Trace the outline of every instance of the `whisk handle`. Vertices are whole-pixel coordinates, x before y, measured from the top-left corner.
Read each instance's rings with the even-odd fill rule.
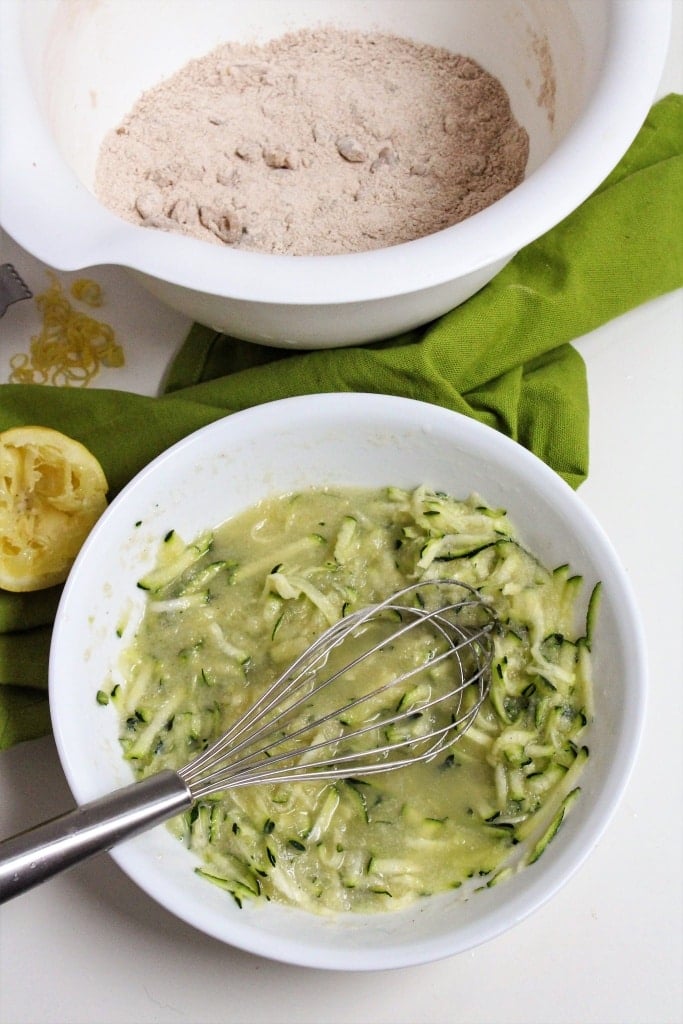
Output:
[[[185,782],[174,771],[166,770],[84,805],[0,843],[0,904],[90,857],[169,819],[192,806],[193,799]]]

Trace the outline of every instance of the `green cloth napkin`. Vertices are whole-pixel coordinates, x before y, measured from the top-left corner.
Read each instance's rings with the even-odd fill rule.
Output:
[[[563,222],[518,253],[493,281],[465,303],[428,326],[388,341],[354,348],[291,353],[236,341],[196,324],[167,375],[164,395],[152,397],[105,389],[62,389],[32,385],[0,385],[0,431],[19,424],[50,425],[82,441],[100,459],[110,484],[110,498],[153,457],[189,433],[237,409],[296,394],[337,391],[383,392],[418,398],[462,412],[504,432],[537,454],[576,488],[588,472],[588,400],[584,363],[569,342],[636,306],[683,284],[683,96],[671,95],[656,103],[629,151],[597,191]],[[60,588],[31,595],[15,595],[0,591],[0,749],[50,730],[46,692],[49,639]]]

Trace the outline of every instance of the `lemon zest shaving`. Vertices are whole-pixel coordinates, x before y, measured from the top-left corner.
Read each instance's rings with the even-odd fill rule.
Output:
[[[102,366],[118,369],[126,364],[124,354],[110,325],[74,308],[65,294],[55,274],[51,273],[52,285],[34,299],[42,317],[42,327],[39,334],[32,336],[29,353],[15,353],[10,360],[10,382],[85,387],[99,372]],[[97,307],[103,304],[102,290],[98,282],[83,277],[72,284],[71,293],[75,299],[91,307]]]
[[[101,287],[98,282],[91,279],[84,278],[80,278],[73,283],[70,290],[73,297],[79,301],[93,308],[99,307],[103,305],[103,295]]]

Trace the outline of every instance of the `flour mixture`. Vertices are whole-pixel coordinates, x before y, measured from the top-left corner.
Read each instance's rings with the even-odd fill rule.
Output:
[[[122,217],[147,227],[185,233],[216,244],[279,254],[322,255],[372,250],[419,238],[461,221],[501,198],[522,180],[528,156],[528,133],[512,117],[507,94],[499,82],[471,59],[391,35],[353,33],[330,28],[290,33],[263,46],[225,44],[144,94],[126,118],[104,141],[97,166],[96,189],[99,199]]]

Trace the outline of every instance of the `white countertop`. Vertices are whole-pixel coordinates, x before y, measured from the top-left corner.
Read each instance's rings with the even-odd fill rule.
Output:
[[[145,1024],[231,1022],[282,1024],[407,1024],[412,1021],[439,1024],[679,1024],[683,1019],[683,932],[681,868],[683,861],[683,710],[681,660],[683,600],[683,290],[647,304],[577,341],[588,368],[591,405],[591,475],[578,493],[607,530],[632,581],[642,613],[649,646],[650,690],[647,724],[637,764],[624,798],[602,841],[579,872],[550,903],[504,935],[468,953],[432,965],[375,974],[335,974],[290,967],[245,954],[200,934],[149,900],[105,854],[4,906],[0,914],[0,1021],[4,1024]],[[110,267],[92,274],[107,287],[107,307],[96,314],[110,321],[125,344],[127,369],[106,371],[97,384],[152,393],[186,331],[187,321],[154,303],[120,271]],[[73,806],[52,739],[46,737],[0,753],[0,835],[6,836]],[[10,354],[26,349],[33,303],[17,303],[0,322],[0,379],[6,380]],[[675,0],[674,42],[660,92],[683,91],[683,0]],[[12,261],[35,292],[46,287],[45,270],[0,234],[0,262]]]

